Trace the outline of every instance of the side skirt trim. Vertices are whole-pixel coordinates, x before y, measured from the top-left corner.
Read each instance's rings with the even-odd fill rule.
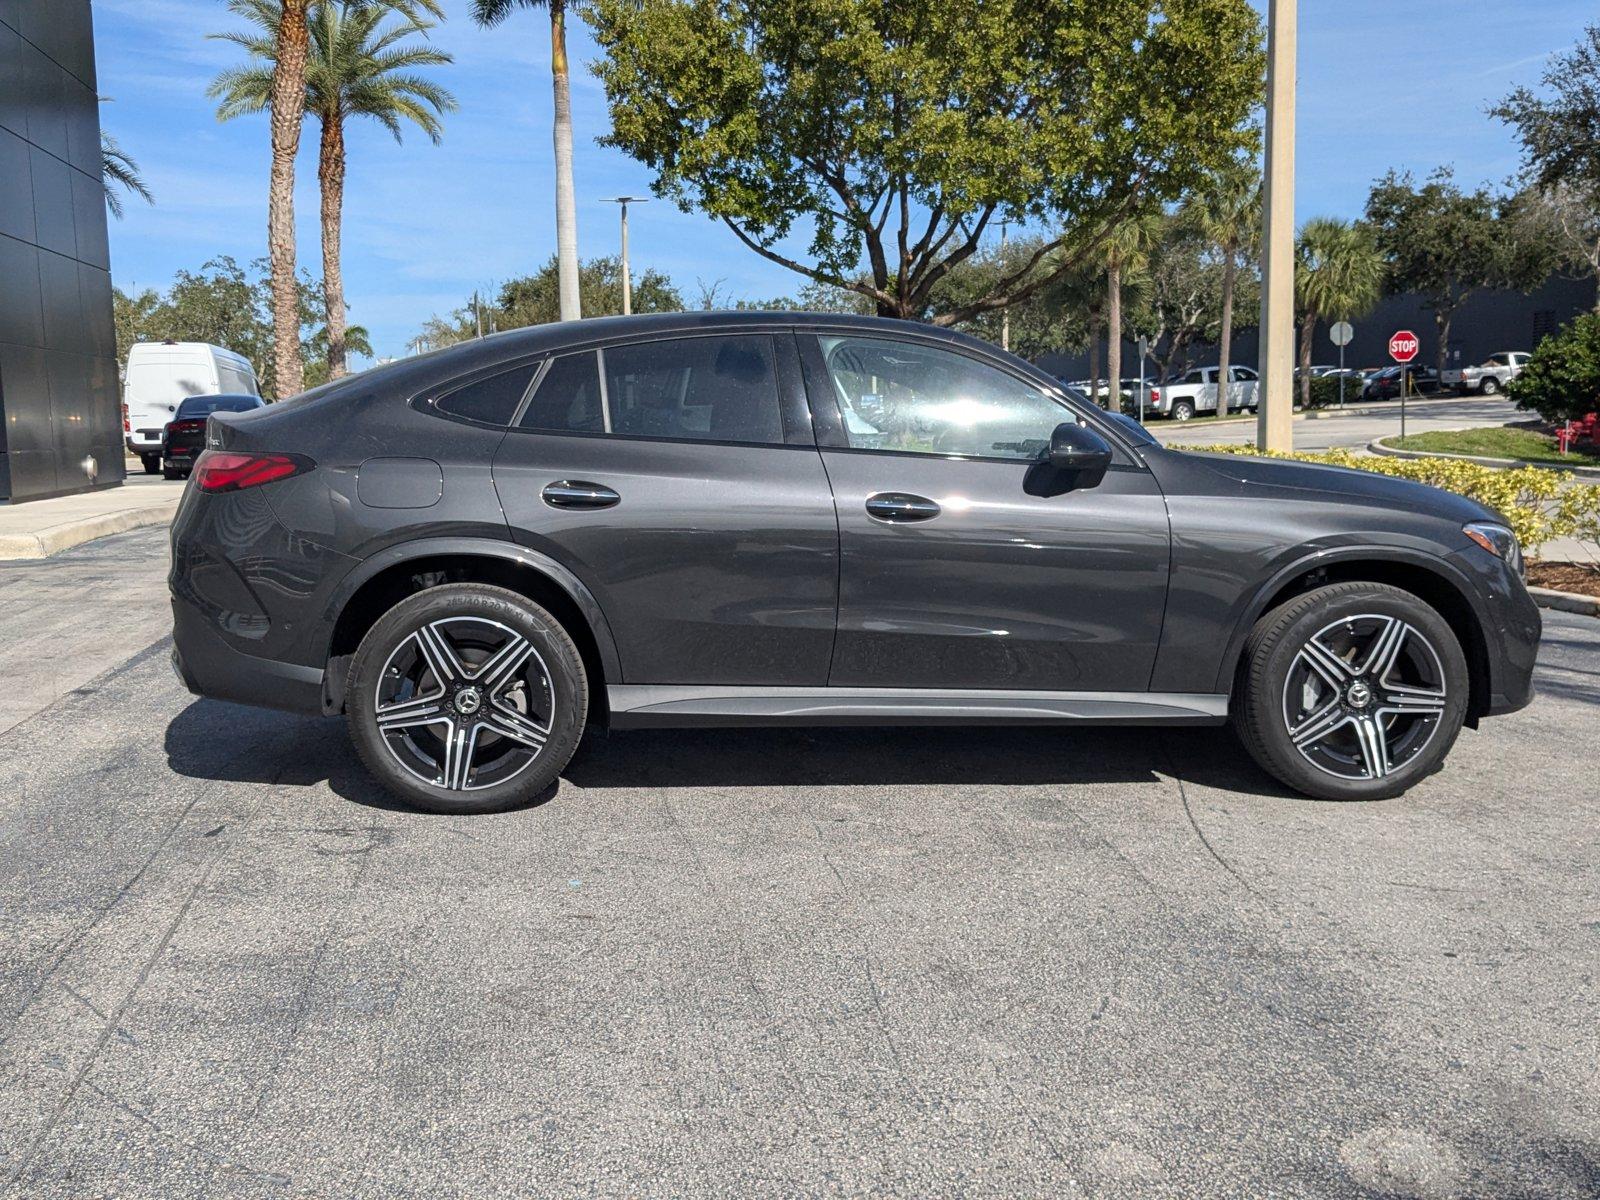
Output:
[[[800,724],[1000,724],[1104,722],[1136,724],[1222,724],[1227,718],[1228,696],[1219,694],[1031,691],[841,687],[782,687],[639,685],[613,685],[606,688],[613,728],[660,726]]]

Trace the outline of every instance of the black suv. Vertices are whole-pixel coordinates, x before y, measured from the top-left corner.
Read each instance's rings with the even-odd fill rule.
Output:
[[[507,332],[353,376],[250,414],[215,414],[173,527],[174,664],[189,688],[208,697],[346,717],[359,755],[386,787],[416,806],[449,811],[503,809],[540,795],[567,763],[585,726],[1028,722],[1235,723],[1249,752],[1277,778],[1315,797],[1395,796],[1439,765],[1464,723],[1526,705],[1541,622],[1521,580],[1518,544],[1499,516],[1458,496],[1370,473],[1272,460],[1169,451],[1027,364],[971,338],[910,323],[820,315],[699,313],[582,321]]]

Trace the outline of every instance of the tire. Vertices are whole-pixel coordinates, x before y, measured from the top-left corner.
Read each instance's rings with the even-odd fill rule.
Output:
[[[1479,393],[1484,396],[1492,396],[1497,394],[1501,391],[1499,381],[1494,377],[1490,376],[1485,378],[1481,383],[1479,389]]]
[[[1182,422],[1190,420],[1195,414],[1194,404],[1188,400],[1179,400],[1174,403],[1172,414],[1172,418],[1177,421]]]
[[[187,472],[171,467],[163,466],[161,472],[164,479],[169,480],[180,480],[186,478]]]
[[[140,454],[144,474],[154,475],[160,472],[162,468],[160,454]]]
[[[433,812],[465,814],[503,811],[533,802],[554,783],[577,747],[587,718],[588,682],[580,654],[567,632],[549,613],[514,591],[480,584],[452,584],[428,589],[405,599],[379,619],[363,639],[351,665],[346,705],[349,733],[362,762],[381,785],[411,807]]]
[[[1233,721],[1246,750],[1264,770],[1299,793],[1327,800],[1376,800],[1397,796],[1438,768],[1458,736],[1469,702],[1469,676],[1464,654],[1451,628],[1436,611],[1409,593],[1387,585],[1355,582],[1327,586],[1294,598],[1261,617],[1249,635],[1240,664]]]

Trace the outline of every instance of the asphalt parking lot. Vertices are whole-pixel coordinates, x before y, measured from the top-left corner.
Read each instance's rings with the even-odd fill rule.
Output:
[[[14,721],[0,736],[0,1196],[940,1195],[1590,1197],[1600,1193],[1600,779],[1600,621],[1548,613],[1535,706],[1464,735],[1444,771],[1399,801],[1348,807],[1289,797],[1250,764],[1225,730],[663,731],[591,736],[553,797],[502,817],[446,818],[396,810],[364,780],[340,725],[195,700],[172,677],[159,631],[165,531],[146,529],[35,563],[0,565],[0,597],[100,633],[106,667],[90,679],[38,666],[49,645],[0,628],[0,674],[11,681]]]

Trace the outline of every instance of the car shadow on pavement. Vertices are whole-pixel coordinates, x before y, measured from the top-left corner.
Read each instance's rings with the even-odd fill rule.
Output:
[[[673,729],[614,732],[591,726],[562,777],[579,788],[1049,785],[1155,784],[1164,777],[1215,789],[1269,797],[1294,798],[1252,764],[1230,731],[1224,728],[1171,728],[944,726]],[[305,787],[324,782],[340,797],[389,811],[405,809],[370,778],[351,747],[342,721],[292,715],[199,699],[186,706],[166,727],[165,748],[171,770],[191,778]]]

